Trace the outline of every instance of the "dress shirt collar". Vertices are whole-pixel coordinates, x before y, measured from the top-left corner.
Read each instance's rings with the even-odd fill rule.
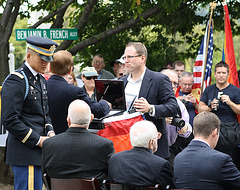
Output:
[[[33,69],[26,60],[25,63],[25,64],[29,70],[30,70],[34,77],[37,77],[35,76],[39,73]]]
[[[133,82],[131,83],[136,82],[136,83],[142,81],[144,77],[146,71],[146,67],[145,67],[143,72],[139,78],[135,81],[134,82],[131,76],[131,74],[129,74],[128,79],[127,77],[128,82]]]

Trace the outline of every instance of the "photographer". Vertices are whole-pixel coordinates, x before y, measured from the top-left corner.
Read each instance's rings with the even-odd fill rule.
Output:
[[[221,121],[221,129],[222,131],[222,125],[230,122],[234,123],[237,122],[237,114],[240,114],[240,89],[233,85],[228,82],[229,70],[229,66],[225,62],[221,61],[215,67],[215,71],[214,75],[216,79],[216,84],[211,85],[207,87],[203,93],[201,100],[199,104],[199,112],[207,111],[215,113]],[[233,159],[236,165],[239,165],[235,162],[240,158],[234,159],[234,155],[239,148],[233,145],[229,145],[227,146],[223,144],[222,139],[221,131],[220,132],[220,138],[216,149],[222,152],[229,154]]]
[[[184,104],[178,99],[177,98],[177,102],[179,107],[181,111],[181,117],[180,115],[175,117],[166,117],[166,126],[168,133],[168,140],[169,146],[173,145],[175,142],[178,136],[185,137],[183,138],[188,138],[192,132],[192,127],[189,123],[189,115],[187,110]],[[167,69],[162,71],[161,72],[161,73],[167,75],[169,78],[172,84],[172,87],[175,94],[176,92],[178,83],[178,77],[175,71]],[[176,155],[179,151],[172,150],[174,149],[174,147],[170,147],[170,162],[173,163],[173,160]]]

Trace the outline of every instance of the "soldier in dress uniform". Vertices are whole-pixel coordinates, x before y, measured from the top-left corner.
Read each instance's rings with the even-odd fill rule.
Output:
[[[42,189],[41,166],[41,151],[42,144],[45,139],[55,135],[48,112],[48,102],[46,81],[42,75],[46,69],[48,64],[53,61],[53,53],[56,46],[57,48],[57,43],[53,42],[52,40],[34,36],[31,36],[26,39],[28,48],[27,49],[26,60],[21,68],[10,74],[4,81],[1,94],[2,104],[2,113],[1,111],[3,125],[9,132],[6,145],[6,164],[11,165],[14,175],[14,190],[38,190]]]

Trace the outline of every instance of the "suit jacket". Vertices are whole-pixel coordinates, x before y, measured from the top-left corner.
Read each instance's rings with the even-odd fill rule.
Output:
[[[91,110],[95,117],[99,118],[104,116],[105,115],[109,112],[109,107],[107,103],[107,102],[102,100],[97,103],[89,98],[85,93],[82,88],[73,85],[68,83],[67,82],[63,77],[56,75],[52,75],[48,81],[47,82],[48,86],[49,108],[49,112],[56,135],[57,134],[61,133],[67,130],[68,128],[67,119],[66,121],[68,111],[68,107],[71,102],[77,99],[80,99],[84,101],[90,106]]]
[[[101,70],[101,75],[100,79],[114,79],[115,77],[112,73],[104,69]]]
[[[164,159],[158,156],[153,154],[149,149],[138,147],[134,147],[133,149],[120,152],[115,154],[110,158],[109,163],[109,174],[108,172],[109,181],[113,183],[119,183],[127,185],[136,186],[153,186],[160,183],[164,190],[167,185],[171,185],[173,188],[173,177],[170,163]]]
[[[19,165],[21,166],[34,165],[41,166],[41,148],[37,144],[41,136],[46,136],[49,131],[53,129],[51,123],[50,117],[48,115],[48,106],[46,86],[46,80],[40,74],[40,81],[35,78],[32,73],[25,64],[19,69],[24,71],[26,77],[21,74],[20,70],[14,74],[10,74],[6,80],[2,88],[2,98],[1,96],[2,104],[2,119],[3,125],[9,132],[7,140],[6,149],[6,163],[12,165]],[[25,94],[26,90],[28,93],[26,99],[24,99]],[[29,84],[27,86],[25,79],[27,78]]]
[[[112,141],[94,134],[92,134],[87,130],[83,128],[71,127],[65,132],[48,139],[44,141],[42,151],[43,149],[42,160],[42,173],[46,172],[49,177],[56,178],[81,178],[90,179],[93,177],[97,177],[100,181],[107,178],[108,161],[110,157],[114,152],[113,144]]]
[[[153,122],[156,126],[158,130],[162,133],[162,137],[158,140],[158,147],[159,147],[156,153],[154,153],[164,158],[169,158],[168,140],[165,119],[163,118],[168,117],[174,116],[176,115],[179,108],[175,97],[172,88],[169,78],[161,73],[152,71],[146,68],[146,71],[143,79],[138,97],[144,97],[148,102],[150,104],[154,105],[155,109],[155,117],[150,116],[148,113],[144,114],[146,119]],[[127,80],[128,75],[121,78],[124,81],[125,87],[128,81]]]
[[[222,190],[220,189],[229,190],[235,190],[240,189],[240,173],[237,169],[229,155],[222,153],[211,148],[205,143],[201,141],[196,140],[192,140],[188,146],[181,152],[176,156],[174,163],[174,175],[176,188],[190,188],[204,190]]]

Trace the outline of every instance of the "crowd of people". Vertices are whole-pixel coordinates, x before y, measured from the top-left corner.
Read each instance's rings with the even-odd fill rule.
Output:
[[[181,61],[166,63],[165,68],[158,72],[150,70],[146,67],[148,53],[147,49],[141,42],[129,42],[126,46],[123,56],[111,63],[115,76],[110,72],[104,69],[105,63],[103,56],[98,54],[93,57],[91,67],[84,67],[76,78],[73,73],[74,65],[71,53],[63,50],[53,53],[57,44],[49,39],[31,36],[27,38],[27,50],[26,59],[22,67],[9,75],[3,84],[1,93],[2,107],[1,113],[3,126],[9,131],[6,149],[6,164],[11,165],[14,175],[14,189],[19,190],[39,190],[43,188],[42,175],[46,174],[51,178],[83,178],[88,179],[95,177],[101,182],[106,179],[113,183],[119,183],[132,186],[153,186],[158,183],[164,189],[168,188],[199,189],[240,189],[240,173],[237,168],[239,161],[237,154],[239,147],[235,145],[223,144],[221,129],[222,125],[229,125],[237,122],[237,114],[240,114],[240,89],[228,83],[229,69],[228,65],[222,61],[215,66],[215,73],[216,83],[206,88],[199,102],[192,93],[193,74],[185,71],[185,64]],[[135,123],[130,129],[129,133],[132,149],[115,153],[113,142],[108,139],[92,133],[88,130],[93,118],[100,118],[108,114],[113,105],[105,100],[96,101],[95,88],[95,79],[111,79],[124,81],[126,104],[130,104],[135,96],[134,105],[136,112],[142,112],[144,120]],[[43,74],[46,70],[52,74],[45,79]]]

